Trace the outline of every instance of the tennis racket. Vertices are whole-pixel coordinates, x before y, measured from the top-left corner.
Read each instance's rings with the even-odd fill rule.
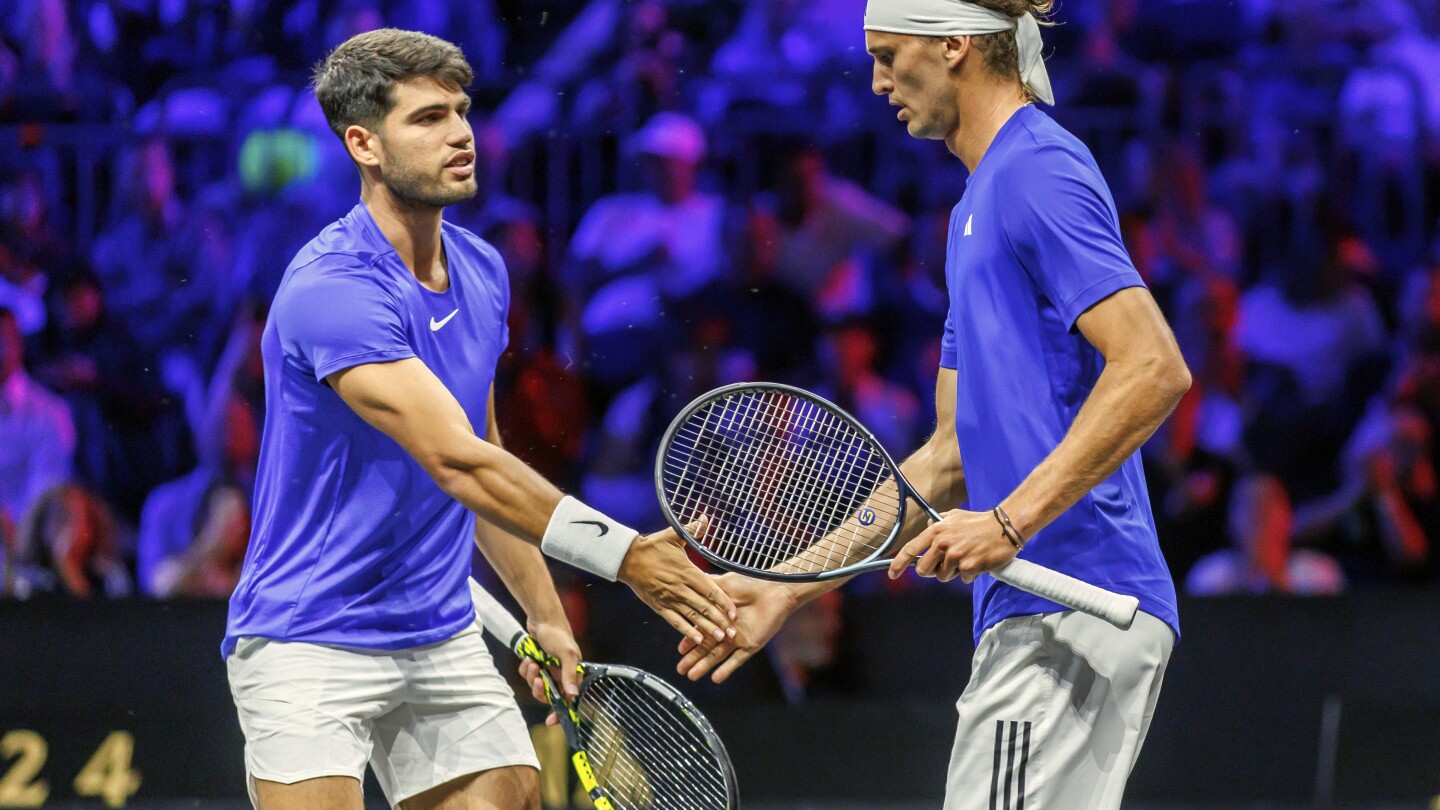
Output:
[[[801,389],[778,384],[741,383],[712,390],[684,408],[665,432],[655,466],[656,489],[667,520],[693,549],[719,567],[749,576],[780,581],[820,581],[888,567],[904,519],[907,499],[913,500],[937,523],[942,517],[916,493],[875,437],[849,414],[831,402]],[[1125,630],[1138,610],[1138,599],[1106,590],[1016,557],[1005,565],[987,572],[998,580],[1073,609],[1100,617]],[[709,520],[698,538],[685,527],[703,515]]]
[[[540,664],[545,690],[571,750],[574,769],[597,810],[733,810],[739,806],[736,779],[725,747],[703,714],[673,687],[651,674],[628,666],[580,663],[579,696],[570,705],[544,668],[561,664],[544,651],[501,604],[471,580],[472,598],[485,630],[521,657]]]

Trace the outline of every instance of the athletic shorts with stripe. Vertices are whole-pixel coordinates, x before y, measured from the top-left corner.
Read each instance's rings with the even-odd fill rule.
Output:
[[[1141,612],[1126,632],[1087,614],[1068,611],[1004,619],[983,634],[974,656],[971,679],[957,705],[959,721],[947,782],[944,810],[1107,810],[1120,807],[1124,788],[1148,730],[1175,639],[1170,627],[1152,616]]]
[[[463,775],[508,766],[540,767],[511,687],[499,673],[484,643],[479,624],[472,624],[453,637],[436,643],[398,651],[376,650],[242,637],[226,662],[231,690],[246,741],[244,760],[253,803],[255,778],[287,784],[322,776],[349,776],[361,780],[368,761],[390,806]]]

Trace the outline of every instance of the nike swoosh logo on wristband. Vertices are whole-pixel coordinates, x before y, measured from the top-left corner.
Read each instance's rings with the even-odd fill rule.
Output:
[[[572,521],[572,525],[592,525],[598,528],[600,533],[596,536],[602,537],[608,534],[609,528],[606,524],[598,521],[584,520]]]

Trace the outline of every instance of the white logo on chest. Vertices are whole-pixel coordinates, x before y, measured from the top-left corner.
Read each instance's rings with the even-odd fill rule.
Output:
[[[973,213],[967,217],[967,221],[963,233],[964,236],[970,236],[972,232]]]
[[[432,315],[429,325],[432,332],[437,331],[443,327],[458,314],[458,306],[456,309],[442,319],[437,322]]]

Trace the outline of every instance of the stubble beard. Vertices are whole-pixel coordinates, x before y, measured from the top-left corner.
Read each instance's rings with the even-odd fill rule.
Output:
[[[393,197],[398,201],[416,208],[442,208],[469,200],[476,196],[478,186],[473,175],[464,182],[447,183],[443,177],[426,176],[425,172],[416,165],[408,163],[399,163],[383,174],[383,181]]]

